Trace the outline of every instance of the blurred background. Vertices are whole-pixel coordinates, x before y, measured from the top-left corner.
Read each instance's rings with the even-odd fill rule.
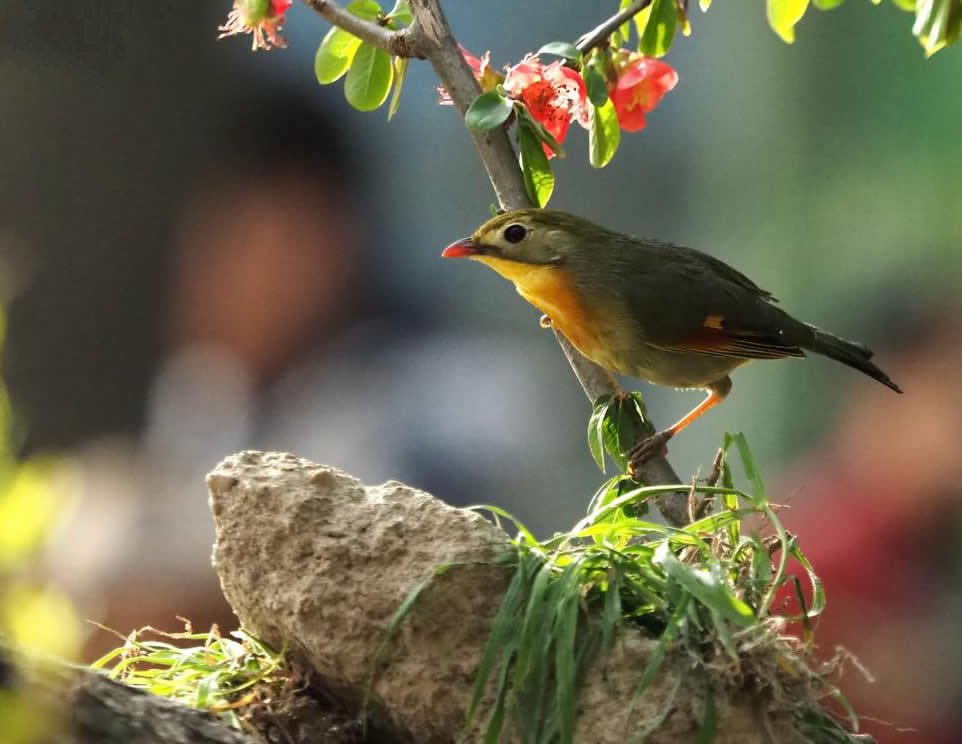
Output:
[[[9,448],[18,458],[47,458],[41,502],[59,515],[39,566],[86,617],[124,631],[147,624],[175,627],[174,616],[232,625],[208,561],[212,536],[203,476],[220,458],[242,448],[280,449],[345,469],[368,483],[399,478],[456,504],[499,503],[542,535],[576,520],[601,479],[583,443],[589,407],[552,336],[506,281],[473,264],[440,262],[439,250],[483,221],[494,197],[455,111],[438,106],[433,72],[413,62],[397,119],[350,110],[338,84],[321,89],[313,78],[313,56],[327,25],[300,5],[287,14],[288,49],[251,55],[248,37],[215,41],[230,4],[171,0],[163,5],[125,2],[105,13],[86,4],[7,3],[0,26],[0,290],[7,323],[2,372],[15,415]],[[789,47],[769,30],[760,4],[715,3],[708,15],[692,12],[693,37],[677,40],[669,56],[681,81],[603,172],[587,166],[585,132],[572,132],[552,203],[627,232],[690,244],[733,263],[776,294],[793,314],[876,348],[880,364],[907,392],[901,397],[826,359],[753,365],[737,373],[729,400],[671,445],[672,462],[684,478],[707,469],[724,430],[745,432],[786,516],[828,586],[829,610],[819,637],[827,655],[843,643],[880,679],[872,685],[851,674],[844,685],[858,711],[895,724],[867,723],[881,741],[962,742],[962,487],[962,311],[962,145],[960,141],[962,49],[949,48],[927,61],[910,31],[911,17],[892,8],[852,2],[831,13],[809,12]],[[615,8],[572,0],[447,3],[451,24],[465,46],[501,66],[550,41],[575,39]],[[656,423],[673,422],[701,396],[641,386]],[[88,657],[116,642],[92,633],[80,654]]]

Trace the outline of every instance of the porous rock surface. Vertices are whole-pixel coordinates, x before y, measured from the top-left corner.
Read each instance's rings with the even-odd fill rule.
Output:
[[[313,670],[324,689],[351,705],[363,700],[377,658],[374,697],[402,737],[419,743],[452,742],[460,735],[480,655],[510,576],[509,570],[492,563],[510,547],[505,533],[474,512],[453,508],[425,493],[396,482],[367,487],[346,473],[286,454],[247,451],[227,458],[207,477],[216,529],[214,563],[225,593],[244,627],[273,646],[288,648]],[[655,643],[639,634],[623,632],[603,667],[585,681],[580,694],[577,741],[586,744],[622,744],[644,722],[658,719],[676,685],[673,674],[664,674],[641,696],[631,697]],[[768,741],[750,706],[718,700],[716,744],[746,744]],[[683,689],[658,731],[644,740],[650,744],[693,741],[701,706]],[[388,622],[412,588],[446,564],[457,564],[431,580],[394,638],[382,647]],[[788,731],[776,741],[794,741]],[[501,741],[515,741],[507,732]]]

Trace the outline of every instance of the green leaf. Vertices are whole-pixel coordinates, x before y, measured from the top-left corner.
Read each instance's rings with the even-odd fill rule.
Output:
[[[374,0],[355,0],[345,6],[345,10],[354,15],[363,19],[372,21],[377,19],[382,13],[381,6]]]
[[[630,38],[630,32],[631,26],[629,21],[626,21],[612,35],[612,40],[615,46],[620,46],[620,45],[628,42]],[[624,10],[631,4],[632,0],[621,0],[619,6],[619,12]]]
[[[645,55],[651,57],[661,57],[668,51],[674,38],[678,17],[675,0],[655,0],[652,4],[649,18],[640,40],[639,49]]]
[[[840,6],[843,2],[843,0],[812,0],[812,5],[818,9],[818,10],[825,11],[834,9]]]
[[[608,453],[621,470],[626,469],[628,464],[626,454],[635,444],[650,433],[646,420],[646,412],[641,393],[633,392],[628,395],[614,398],[602,424],[605,446]]]
[[[962,25],[962,3],[958,0],[917,0],[916,7],[916,19],[912,29],[914,35],[918,38],[924,49],[927,57],[932,55],[944,47],[955,42],[959,36]]]
[[[796,540],[793,537],[790,541],[789,552],[803,568],[805,570],[812,588],[812,604],[806,613],[807,617],[813,618],[820,614],[824,609],[826,604],[826,598],[823,584],[814,569],[810,561],[801,550]]]
[[[546,44],[539,49],[536,55],[548,54],[558,56],[577,63],[581,63],[582,59],[582,54],[578,48],[573,44],[566,42],[557,41]]]
[[[319,84],[331,84],[344,75],[351,66],[361,43],[360,39],[339,28],[332,28],[325,36],[318,48],[315,58],[315,74]],[[346,6],[346,10],[354,15],[367,20],[374,20],[382,13],[379,4],[373,0],[357,0]]]
[[[743,433],[739,432],[732,436],[731,439],[737,447],[746,477],[749,481],[752,487],[752,497],[757,502],[763,502],[766,498],[765,487],[755,460],[750,449],[746,438]]]
[[[809,0],[767,0],[767,15],[770,26],[783,41],[790,44],[794,42],[795,38],[794,26],[802,19],[809,5]]]
[[[408,67],[409,58],[401,57],[397,57],[393,59],[394,69],[394,80],[393,91],[388,111],[388,121],[391,121],[398,111],[402,91]]]
[[[758,586],[768,586],[773,575],[771,555],[762,540],[754,536],[747,539],[751,546],[752,578],[757,582]]]
[[[548,202],[553,191],[555,180],[547,157],[543,148],[541,139],[535,129],[530,126],[527,120],[520,120],[519,125],[519,139],[520,163],[523,173],[526,189],[531,200],[539,207],[544,207]]]
[[[380,107],[386,100],[390,91],[393,79],[393,67],[391,57],[387,52],[370,44],[362,43],[355,56],[345,80],[345,98],[355,108],[362,111],[373,111]]]
[[[361,43],[360,39],[339,28],[334,27],[327,33],[318,48],[315,58],[314,68],[316,77],[319,83],[323,85],[333,83],[347,72]]]
[[[584,70],[584,78],[586,85],[588,99],[596,106],[602,106],[609,99],[607,85],[605,78],[595,65],[587,65]]]
[[[512,101],[496,92],[490,91],[479,95],[465,113],[465,123],[468,128],[482,131],[491,130],[503,124],[509,117],[513,111],[514,105]]]
[[[612,399],[609,394],[596,400],[588,424],[588,442],[589,450],[594,460],[601,471],[605,473],[603,423],[606,417],[607,411]]]
[[[410,26],[413,21],[413,17],[409,5],[408,0],[397,0],[393,8],[387,15],[388,19],[403,27]]]
[[[563,592],[561,600],[556,606],[555,679],[557,721],[560,725],[560,742],[573,742],[578,712],[576,695],[577,689],[577,671],[576,664],[577,654],[576,639],[579,615],[579,574],[575,563],[566,570],[563,581],[567,586]]]
[[[650,4],[642,10],[642,11],[635,15],[633,21],[640,46],[640,41],[652,12],[652,5]]]
[[[620,130],[616,112],[613,103],[607,99],[602,106],[592,106],[590,114],[591,122],[589,133],[589,156],[590,164],[596,168],[602,168],[610,162],[620,143]]]
[[[747,627],[755,623],[755,616],[750,606],[734,595],[721,579],[720,571],[692,566],[681,562],[670,550],[668,541],[664,541],[657,548],[653,557],[653,562],[661,566],[669,578],[674,580],[688,593],[708,608],[717,612],[723,617],[743,627]]]
[[[535,136],[559,157],[564,157],[565,153],[563,148],[560,143],[546,128],[543,124],[532,116],[527,106],[519,102],[515,102],[515,111],[519,121],[519,125],[523,124],[528,127]]]

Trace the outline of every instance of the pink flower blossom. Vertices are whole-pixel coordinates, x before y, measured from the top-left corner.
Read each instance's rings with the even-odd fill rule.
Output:
[[[626,131],[638,131],[646,126],[646,114],[654,109],[664,94],[673,89],[678,81],[678,74],[671,66],[661,60],[645,57],[641,54],[630,53],[621,62],[616,61],[616,68],[619,72],[617,80],[608,90],[617,115],[620,127]]]
[[[492,91],[504,80],[504,76],[490,66],[490,51],[486,52],[480,59],[463,47],[460,47],[463,56],[483,91]],[[438,86],[439,104],[444,105],[452,105],[452,101],[446,89]]]
[[[534,119],[543,124],[546,129],[560,144],[565,138],[573,119],[584,127],[589,125],[586,86],[581,74],[559,62],[544,65],[535,57],[527,57],[518,64],[510,68],[504,81],[505,92],[512,97],[523,101]],[[554,152],[545,145],[545,151],[548,157],[554,157]]]

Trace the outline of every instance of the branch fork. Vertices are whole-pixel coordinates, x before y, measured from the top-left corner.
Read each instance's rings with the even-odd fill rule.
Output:
[[[381,24],[354,15],[332,0],[305,0],[305,4],[315,11],[333,25],[346,31],[364,41],[380,48],[395,56],[409,58],[424,58],[416,24],[408,28],[395,31]]]

